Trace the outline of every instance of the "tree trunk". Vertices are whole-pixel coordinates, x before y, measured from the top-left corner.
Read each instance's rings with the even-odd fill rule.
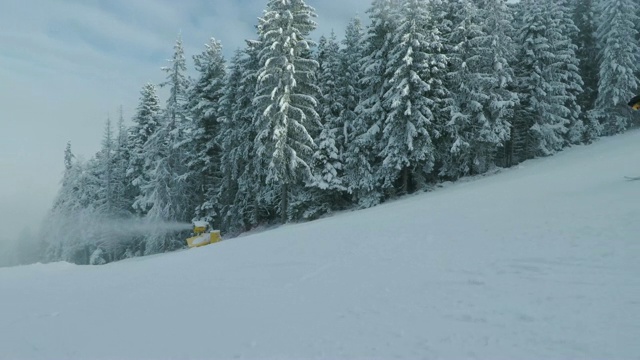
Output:
[[[258,225],[259,221],[259,204],[257,195],[254,194],[255,197],[253,201],[254,204],[253,209],[253,219],[251,219],[251,223],[252,227],[256,227]]]
[[[281,191],[281,220],[282,224],[283,224],[287,223],[288,217],[288,184],[284,183],[286,184],[282,184]]]
[[[408,194],[408,183],[409,173],[409,169],[410,168],[406,167],[402,170],[401,179],[402,183],[401,188],[401,194],[404,195]]]

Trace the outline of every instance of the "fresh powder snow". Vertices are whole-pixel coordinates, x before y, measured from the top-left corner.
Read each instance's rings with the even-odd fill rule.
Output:
[[[497,174],[446,185],[434,191],[407,197],[365,210],[342,213],[313,222],[288,225],[196,249],[132,259],[100,266],[77,266],[66,263],[41,264],[0,269],[0,359],[640,359],[640,184],[624,177],[640,175],[640,130],[614,137],[601,139],[595,145],[575,147],[550,158],[534,160]]]

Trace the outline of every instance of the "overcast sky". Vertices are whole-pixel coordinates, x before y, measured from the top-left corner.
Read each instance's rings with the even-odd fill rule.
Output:
[[[202,51],[209,38],[214,37],[221,41],[228,59],[236,48],[243,47],[243,39],[255,38],[254,27],[268,0],[1,0],[0,13],[0,230],[0,240],[15,237],[28,223],[38,223],[50,206],[58,188],[63,170],[63,152],[67,142],[71,140],[73,152],[88,158],[98,150],[106,116],[116,117],[118,107],[122,104],[128,124],[137,103],[140,89],[145,82],[160,83],[165,75],[160,69],[171,56],[176,37],[181,31],[188,58]],[[309,0],[308,4],[317,9],[319,29],[312,35],[317,39],[321,34],[328,34],[333,28],[340,37],[349,19],[357,14],[364,19],[370,0]]]

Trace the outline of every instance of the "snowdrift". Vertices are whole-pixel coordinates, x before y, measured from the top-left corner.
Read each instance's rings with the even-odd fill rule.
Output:
[[[311,223],[291,225],[193,250],[134,259],[98,267],[84,267],[61,263],[0,269],[0,359],[482,359],[639,359],[640,347],[640,181],[625,181],[624,175],[640,175],[640,132],[635,131],[584,147],[573,148],[551,158],[535,160],[491,176],[450,185],[430,193],[422,193],[367,210],[343,213]]]

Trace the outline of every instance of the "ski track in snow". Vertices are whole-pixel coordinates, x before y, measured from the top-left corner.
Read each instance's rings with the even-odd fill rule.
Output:
[[[60,263],[0,269],[0,359],[485,359],[640,359],[640,185],[625,180],[623,175],[640,172],[640,131],[634,131],[584,147],[573,148],[551,158],[534,160],[498,174],[447,185],[433,192],[410,196],[370,209],[343,213],[306,224],[293,224],[192,250],[128,260],[99,267],[86,267]]]

